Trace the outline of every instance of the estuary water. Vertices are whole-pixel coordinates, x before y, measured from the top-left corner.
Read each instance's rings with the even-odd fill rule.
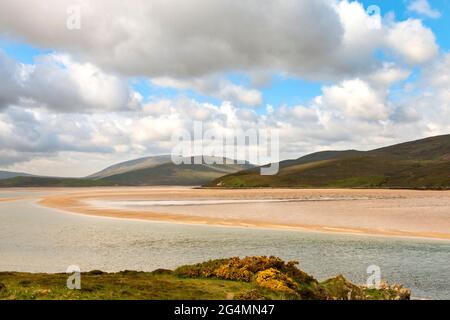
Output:
[[[184,207],[189,206],[200,206],[223,205],[262,204],[293,203],[308,202],[349,200],[353,200],[356,198],[348,197],[318,197],[320,198],[300,199],[262,199],[248,200],[250,199],[242,200],[207,200],[203,199],[195,200],[131,200],[127,201],[123,200],[111,200],[107,201],[103,200],[88,200],[87,203],[95,207],[126,209],[153,209],[156,207],[165,207],[180,206]],[[360,196],[356,199],[362,199]]]
[[[287,260],[300,260],[300,268],[321,280],[341,274],[356,283],[365,283],[368,276],[367,268],[372,265],[381,267],[382,277],[392,283],[401,283],[413,290],[413,296],[419,298],[450,299],[450,242],[441,241],[311,233],[295,231],[207,226],[112,219],[70,214],[38,206],[31,198],[18,201],[0,203],[0,271],[47,272],[65,272],[68,266],[77,265],[84,271],[98,269],[111,272],[123,270],[134,270],[151,271],[158,268],[172,269],[180,265],[200,262],[210,259],[235,256],[258,255],[275,255]]]

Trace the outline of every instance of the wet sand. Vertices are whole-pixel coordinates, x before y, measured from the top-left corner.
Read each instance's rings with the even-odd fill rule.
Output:
[[[23,198],[9,198],[1,199],[0,197],[0,203],[3,202],[9,202],[21,200]]]
[[[373,190],[325,189],[298,190],[294,189],[258,189],[236,190],[196,189],[181,187],[154,187],[152,188],[101,188],[79,189],[45,189],[48,195],[39,198],[40,205],[72,213],[115,218],[226,226],[289,229],[316,232],[426,238],[450,240],[450,191]],[[290,200],[289,202],[267,203],[211,204],[205,205],[163,206],[117,208],[113,202],[128,201],[143,201],[146,200]],[[92,201],[110,202],[110,206],[93,206]]]

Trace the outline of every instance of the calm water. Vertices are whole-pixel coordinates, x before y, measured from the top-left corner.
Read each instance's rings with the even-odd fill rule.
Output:
[[[347,200],[353,200],[357,198],[353,197],[317,197],[319,198],[301,199],[302,200],[294,199],[276,199],[238,200],[203,200],[205,199],[197,200],[128,200],[130,201],[122,200],[89,200],[85,202],[92,206],[105,208],[132,209],[152,209],[156,206],[160,207],[175,206],[189,206],[193,205],[198,206],[219,205],[240,204],[255,204],[293,202],[307,202]],[[359,197],[356,199],[370,199],[365,197]]]
[[[320,279],[342,274],[357,283],[365,283],[367,266],[375,264],[381,267],[383,279],[404,284],[413,289],[413,296],[423,298],[450,299],[450,242],[320,234],[259,229],[229,228],[120,220],[67,214],[39,207],[28,201],[0,203],[0,271],[55,272],[64,272],[69,265],[79,265],[83,271],[98,269],[107,271],[134,270],[150,271],[159,268],[173,268],[182,264],[199,262],[209,259],[233,256],[258,255],[275,255],[287,260],[299,260],[301,268]]]

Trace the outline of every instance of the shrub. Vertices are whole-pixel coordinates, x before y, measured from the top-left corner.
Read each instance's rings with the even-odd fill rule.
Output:
[[[213,277],[228,280],[234,280],[250,282],[255,275],[259,272],[270,269],[274,269],[284,273],[298,283],[304,284],[317,283],[315,279],[297,268],[298,262],[294,261],[286,263],[278,257],[256,256],[258,257],[248,257],[242,258],[236,257],[228,259],[211,260],[207,262],[188,266],[183,266],[175,270],[176,275],[184,277],[196,278],[200,277],[209,278]]]
[[[242,281],[246,282],[250,282],[253,276],[252,272],[248,270],[246,266],[235,266],[228,264],[220,266],[218,269],[217,268],[214,272],[214,276],[221,279],[230,280]]]
[[[201,277],[208,278],[215,276],[215,270],[225,264],[230,259],[220,259],[216,260],[211,260],[206,262],[193,265],[187,265],[179,267],[175,270],[175,274],[182,277],[197,278]]]
[[[260,286],[278,292],[284,292],[290,294],[297,294],[298,285],[290,278],[278,270],[273,268],[271,268],[266,270],[258,272],[256,279],[256,283]]]

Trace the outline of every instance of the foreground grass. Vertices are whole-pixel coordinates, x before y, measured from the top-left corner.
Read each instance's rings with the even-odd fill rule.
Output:
[[[195,279],[181,278],[171,273],[167,274],[136,272],[119,272],[121,273],[99,274],[82,273],[81,278],[82,290],[69,290],[66,286],[67,274],[40,274],[18,273],[0,273],[0,281],[4,286],[0,291],[0,299],[13,300],[145,300],[227,300],[234,299],[237,295],[254,290],[270,299],[284,299],[283,294],[259,288],[256,284],[243,282],[214,279]]]
[[[213,260],[193,265],[181,266],[174,271],[166,270],[157,270],[151,273],[128,271],[116,273],[105,273],[98,270],[81,274],[81,290],[68,290],[66,284],[68,274],[36,274],[5,272],[0,274],[0,299],[17,300],[103,300],[129,300],[133,299],[148,300],[287,300],[409,300],[411,291],[400,286],[383,284],[379,289],[371,289],[353,284],[341,276],[320,282],[298,268],[295,261],[285,262],[278,257],[258,257],[234,258]]]

